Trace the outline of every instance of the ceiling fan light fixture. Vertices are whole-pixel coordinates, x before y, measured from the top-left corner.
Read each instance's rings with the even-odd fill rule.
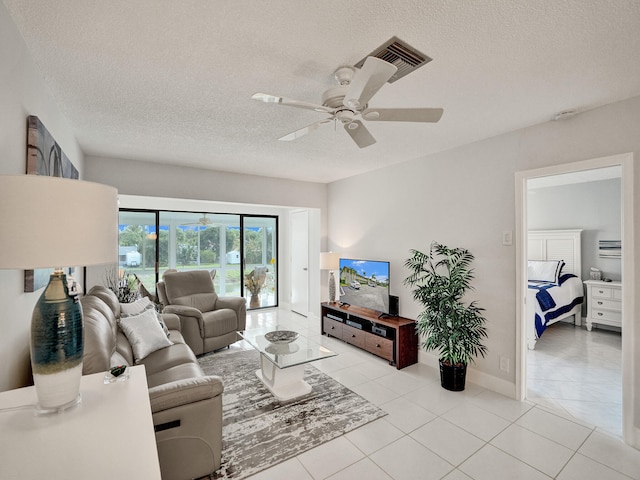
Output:
[[[355,117],[355,113],[352,110],[344,109],[339,111],[335,112],[335,117],[343,124],[347,125],[352,123]]]
[[[359,148],[365,148],[377,143],[362,121],[410,122],[433,123],[438,122],[443,113],[443,108],[378,108],[369,110],[368,105],[373,96],[387,83],[391,82],[393,77],[398,71],[398,55],[385,54],[380,56],[368,56],[358,65],[354,67],[342,66],[334,71],[334,77],[339,85],[329,88],[323,92],[321,105],[265,94],[254,94],[253,99],[329,114],[329,117],[297,130],[280,138],[281,141],[291,141],[308,134],[326,123],[333,122],[335,129],[339,122]],[[409,47],[394,37],[395,44],[388,48],[396,52],[400,51],[412,64],[414,70],[431,59],[410,51]]]

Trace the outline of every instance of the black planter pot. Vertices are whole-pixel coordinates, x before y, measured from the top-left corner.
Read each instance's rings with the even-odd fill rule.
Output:
[[[463,391],[465,387],[466,372],[467,364],[452,365],[439,360],[441,382],[441,386],[446,389],[452,391]]]

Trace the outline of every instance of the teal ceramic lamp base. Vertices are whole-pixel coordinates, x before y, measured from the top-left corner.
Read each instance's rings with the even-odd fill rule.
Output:
[[[80,401],[79,389],[82,372],[83,346],[83,330],[81,306],[76,295],[69,295],[66,276],[62,270],[56,270],[50,277],[50,281],[34,308],[31,327],[31,359],[34,381],[38,399],[37,412],[41,414],[61,412],[77,405]]]

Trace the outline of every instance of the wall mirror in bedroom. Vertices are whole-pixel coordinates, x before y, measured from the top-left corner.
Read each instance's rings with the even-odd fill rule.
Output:
[[[633,443],[633,390],[624,386],[633,385],[630,371],[625,371],[625,358],[633,359],[633,341],[625,337],[624,288],[633,291],[631,265],[625,269],[625,256],[633,259],[633,243],[629,240],[633,218],[626,218],[624,211],[631,217],[632,181],[625,180],[627,174],[632,177],[633,155],[621,155],[518,173],[516,181],[517,196],[521,203],[517,207],[519,296],[523,301],[519,308],[517,357],[521,365],[516,374],[516,383],[520,397],[555,410]],[[601,245],[609,245],[610,240],[622,246],[621,255],[601,256]]]

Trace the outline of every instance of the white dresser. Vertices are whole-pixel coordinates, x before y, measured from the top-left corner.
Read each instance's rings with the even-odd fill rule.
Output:
[[[592,323],[620,327],[622,326],[622,286],[621,282],[608,282],[592,280],[583,281],[586,287],[587,307],[586,327],[588,331],[592,331]]]
[[[35,416],[34,405],[37,401],[35,387],[27,387],[0,393],[0,479],[5,480],[46,479],[85,479],[98,480],[131,479],[160,480],[161,478],[145,370],[144,366],[133,366],[129,380],[104,384],[104,373],[82,376],[80,390],[82,401],[77,407],[56,415]]]

